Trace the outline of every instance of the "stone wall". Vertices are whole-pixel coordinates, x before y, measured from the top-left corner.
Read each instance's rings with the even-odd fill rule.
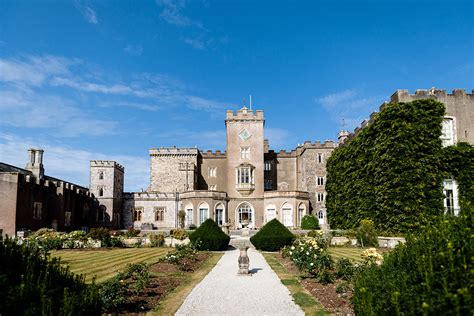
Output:
[[[194,148],[172,148],[150,149],[151,167],[151,179],[149,191],[156,192],[182,192],[196,189],[197,177],[198,149]]]
[[[207,152],[202,152],[199,160],[198,177],[198,190],[210,190],[214,186],[216,187],[216,191],[227,191],[227,179],[228,177],[226,168],[227,164],[226,155],[217,150],[216,154],[209,151]],[[209,168],[216,168],[216,173],[215,177],[209,175]]]
[[[175,227],[176,219],[176,210],[177,212],[175,195],[171,193],[161,193],[141,192],[139,193],[128,193],[124,194],[124,199],[122,217],[122,224],[124,228],[134,227],[140,229],[142,224],[147,223],[151,223],[156,228],[171,228]],[[159,210],[164,210],[164,221],[156,221],[155,212]],[[140,221],[134,221],[133,214],[135,210],[142,210],[142,216]]]

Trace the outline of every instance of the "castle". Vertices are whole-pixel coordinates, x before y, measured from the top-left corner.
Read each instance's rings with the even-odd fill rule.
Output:
[[[52,227],[61,230],[70,230],[98,226],[121,228],[162,229],[178,227],[182,217],[186,227],[193,225],[198,226],[208,218],[212,218],[220,225],[227,225],[231,228],[238,229],[244,226],[257,229],[275,217],[287,227],[299,227],[303,216],[307,214],[315,214],[323,228],[327,228],[325,201],[326,161],[334,149],[349,140],[372,120],[365,120],[354,132],[340,131],[338,141],[312,142],[308,141],[289,152],[271,150],[269,142],[263,137],[265,121],[263,111],[253,111],[245,106],[236,112],[228,110],[225,117],[226,133],[226,151],[202,151],[196,148],[150,148],[150,186],[143,192],[123,192],[124,169],[118,162],[97,160],[90,162],[90,180],[89,189],[44,175],[41,150],[31,150],[28,165],[24,169],[0,163],[0,228],[11,235],[21,228],[36,229],[43,227]],[[417,90],[415,94],[409,94],[407,90],[397,90],[391,97],[391,102],[406,102],[426,98],[434,98],[446,105],[446,113],[442,128],[442,145],[447,146],[462,142],[474,143],[474,95],[457,88],[449,95],[443,90]],[[447,178],[444,182],[445,210],[456,214],[459,209],[456,180]]]

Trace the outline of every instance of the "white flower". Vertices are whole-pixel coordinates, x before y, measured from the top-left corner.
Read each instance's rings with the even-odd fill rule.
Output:
[[[311,262],[310,265],[313,266],[313,262]]]
[[[289,253],[291,256],[293,252],[291,251]]]
[[[291,250],[294,250],[296,248],[293,246],[292,245]]]

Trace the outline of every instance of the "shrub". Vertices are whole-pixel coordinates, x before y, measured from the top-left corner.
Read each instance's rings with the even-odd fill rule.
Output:
[[[150,234],[148,235],[150,242],[151,246],[154,247],[160,247],[164,245],[165,239],[164,235],[161,233],[157,234]]]
[[[55,258],[51,260],[42,254],[39,248],[32,243],[25,243],[19,246],[14,239],[3,239],[0,235],[0,315],[7,315],[95,315],[99,315],[101,310],[100,297],[95,284],[87,285],[84,281],[84,277],[72,274],[69,269],[60,265],[59,259]]]
[[[320,228],[319,225],[319,221],[315,216],[311,215],[305,215],[301,220],[301,229],[310,230],[316,230]]]
[[[417,235],[408,236],[405,244],[398,245],[385,259],[381,267],[373,264],[356,277],[354,284],[355,289],[353,302],[356,314],[375,315],[392,315],[396,314],[405,315],[447,315],[451,314],[464,315],[472,315],[474,310],[474,301],[472,295],[472,258],[474,251],[472,221],[467,220],[467,215],[441,221],[432,227],[427,227]]]
[[[189,226],[189,230],[194,230],[198,227],[194,224],[190,224]]]
[[[374,224],[372,220],[364,219],[363,221],[362,219],[356,233],[357,240],[359,245],[363,247],[378,247],[378,242],[377,233],[375,229]]]
[[[276,219],[273,219],[262,227],[255,235],[250,238],[251,243],[258,249],[266,251],[278,251],[283,247],[291,244],[295,237],[287,228]]]
[[[199,228],[190,235],[190,239],[192,243],[194,243],[199,250],[221,250],[226,249],[230,241],[230,237],[222,231],[220,227],[211,219],[207,219],[206,221],[201,224]]]
[[[54,250],[60,249],[63,247],[63,243],[65,239],[65,234],[61,232],[58,232],[52,229],[45,228],[41,228],[26,238],[25,242],[31,245],[31,246],[38,247],[45,256],[49,251]]]
[[[136,229],[132,227],[128,228],[128,229],[126,233],[126,236],[130,238],[131,237],[137,237],[139,235],[141,231]]]
[[[185,227],[185,223],[186,215],[185,211],[181,210],[178,213],[178,217],[179,227],[183,229]]]
[[[334,281],[334,277],[331,271],[334,262],[327,251],[327,244],[323,238],[319,238],[303,237],[295,240],[291,246],[284,247],[282,251],[282,255],[291,259],[300,270],[308,273],[320,282],[325,283],[329,283]]]
[[[188,236],[187,232],[183,229],[172,229],[170,232],[171,237],[172,237],[179,240],[183,240],[187,238]]]
[[[103,247],[105,247],[109,246],[110,242],[110,233],[108,229],[103,227],[99,227],[95,228],[91,228],[87,236],[90,238],[101,241]]]
[[[335,274],[337,278],[340,278],[347,281],[351,281],[355,274],[357,270],[356,266],[353,263],[350,259],[344,258],[340,258],[336,263],[336,270]]]
[[[185,271],[189,270],[189,264],[188,266],[189,261],[197,261],[197,245],[190,243],[189,244],[177,245],[174,251],[166,255],[162,260],[162,261],[177,265],[179,269]]]

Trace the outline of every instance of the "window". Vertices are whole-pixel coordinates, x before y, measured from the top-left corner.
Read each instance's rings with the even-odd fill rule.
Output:
[[[322,153],[318,153],[318,155],[317,159],[319,164],[323,163],[323,154]]]
[[[188,205],[186,208],[186,216],[187,224],[188,226],[193,224],[193,209],[192,205]]]
[[[216,191],[217,188],[216,185],[209,185],[209,190],[212,191]]]
[[[454,136],[455,138],[454,131],[454,122],[452,118],[444,118],[443,122],[442,123],[442,133],[441,137],[442,143],[444,147],[454,145],[455,141]]]
[[[206,204],[208,203],[202,203],[199,207],[199,224],[202,224],[205,220],[209,218],[209,206]]]
[[[33,219],[41,219],[42,215],[42,203],[40,202],[34,202],[33,209]]]
[[[323,202],[324,200],[324,193],[317,193],[317,201],[319,202]]]
[[[271,171],[272,163],[268,161],[264,163],[264,170],[267,171]]]
[[[104,205],[100,205],[98,209],[97,216],[97,221],[100,222],[104,222],[105,218],[106,211],[106,207]]]
[[[71,212],[66,211],[65,214],[65,226],[71,226],[71,214],[72,216]]]
[[[101,186],[98,191],[98,196],[102,197],[104,194],[104,190]]]
[[[165,215],[165,207],[156,207],[154,208],[155,216],[155,221],[164,221]]]
[[[104,179],[104,172],[103,171],[99,171],[99,179],[102,180]]]
[[[293,209],[291,205],[287,203],[285,203],[282,208],[282,216],[283,224],[288,227],[294,226],[293,225]]]
[[[444,205],[446,214],[453,215],[458,215],[460,210],[459,206],[458,193],[458,187],[456,181],[451,179],[447,179],[443,181],[445,199],[444,197]]]
[[[269,190],[273,189],[273,184],[272,180],[266,179],[264,183],[264,188],[265,190]]]
[[[218,204],[216,208],[215,215],[215,222],[220,226],[222,226],[224,223],[224,207],[222,204]]]
[[[321,210],[318,212],[318,216],[319,224],[322,225],[324,224],[324,212],[325,211]]]
[[[241,147],[240,150],[241,159],[249,159],[250,157],[250,147]]]
[[[319,186],[323,186],[324,184],[324,177],[318,176],[317,179],[317,185]]]
[[[268,222],[276,218],[276,209],[275,205],[271,204],[266,207],[266,222]]]
[[[244,226],[245,225],[253,226],[252,210],[251,206],[247,203],[245,203],[238,207],[238,222],[241,228],[243,223]]]
[[[139,208],[134,208],[133,213],[133,220],[136,221],[141,221],[142,219],[143,208],[141,207]]]
[[[209,167],[208,169],[208,173],[209,177],[216,177],[216,173],[217,169],[216,167]]]
[[[243,184],[250,184],[251,182],[251,171],[252,171],[250,167],[242,167],[238,169],[238,183]]]
[[[301,226],[301,221],[303,217],[304,217],[306,212],[306,208],[304,204],[302,203],[301,203],[298,208],[298,226]]]

